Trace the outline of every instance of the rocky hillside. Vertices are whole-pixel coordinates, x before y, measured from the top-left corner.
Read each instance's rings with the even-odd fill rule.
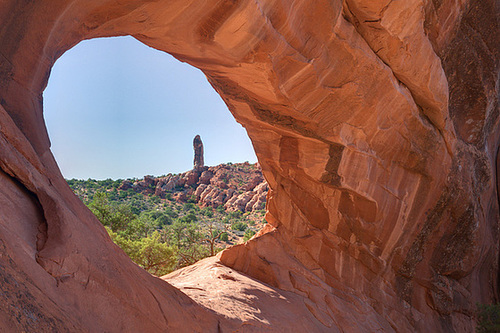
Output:
[[[208,207],[217,208],[221,206],[227,211],[253,212],[264,209],[268,190],[268,186],[258,165],[246,162],[234,164],[230,163],[210,167],[204,166],[179,174],[169,174],[161,177],[147,176],[138,180],[124,180],[118,189],[122,191],[129,190],[147,195],[155,195],[163,199],[170,197],[179,202],[193,202],[202,207]]]
[[[196,166],[190,171],[184,173],[159,177],[147,176],[141,179],[113,180],[82,180],[72,179],[67,181],[72,190],[90,209],[102,224],[107,227],[112,239],[136,263],[151,273],[159,276],[194,263],[203,258],[214,255],[226,247],[247,241],[267,224],[264,218],[267,184],[263,179],[259,165],[246,163],[224,164],[213,167]],[[151,258],[151,253],[158,254]]]
[[[111,180],[82,180],[72,179],[67,181],[73,191],[92,211],[96,216],[109,230],[114,241],[137,263],[154,274],[164,273],[193,263],[207,256],[213,255],[228,246],[238,244],[249,239],[266,224],[264,217],[268,186],[258,164],[242,163],[229,163],[211,167],[204,166],[203,144],[198,134],[193,141],[194,157],[193,170],[178,174],[170,174],[158,177],[148,175],[141,179]],[[139,241],[146,243],[161,243],[173,250],[175,258],[162,258],[171,264],[149,268],[137,253],[127,252],[132,246],[123,242]],[[155,232],[159,233],[158,239],[154,239]]]

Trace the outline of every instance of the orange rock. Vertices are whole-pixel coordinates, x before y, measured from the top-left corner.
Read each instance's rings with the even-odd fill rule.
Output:
[[[498,232],[499,212],[497,155],[500,142],[498,76],[500,37],[498,6],[494,0],[474,1],[305,0],[209,1],[39,1],[33,2],[6,0],[0,6],[0,170],[0,267],[0,331],[173,331],[262,330],[373,331],[473,331],[475,302],[488,303],[498,300]],[[228,269],[209,262],[192,267],[193,278],[180,273],[170,280],[178,287],[223,280],[220,297],[213,288],[186,294],[137,268],[109,239],[104,229],[69,189],[55,164],[43,121],[42,96],[52,65],[61,54],[83,39],[128,34],[201,69],[248,132],[269,186],[266,230],[247,243],[222,252],[220,262],[271,285],[230,277]]]

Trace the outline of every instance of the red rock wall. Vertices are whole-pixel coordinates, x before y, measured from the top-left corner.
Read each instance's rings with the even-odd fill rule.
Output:
[[[225,321],[167,284],[146,275],[123,256],[111,242],[97,221],[70,192],[54,162],[44,124],[41,95],[54,61],[82,39],[128,34],[201,69],[228,105],[235,118],[246,127],[270,187],[267,219],[270,225],[257,239],[223,252],[220,261],[267,283],[307,298],[306,306],[319,326],[327,330],[470,331],[474,326],[474,303],[498,300],[498,199],[495,176],[496,153],[499,146],[499,6],[494,0],[479,1],[305,1],[269,0],[247,1],[76,1],[6,1],[0,5],[0,154],[2,211],[0,217],[1,264],[4,268],[2,290],[10,317],[1,317],[1,327],[33,330],[39,322],[49,328],[120,331],[171,329],[214,330]],[[25,286],[33,316],[17,315],[19,283]]]

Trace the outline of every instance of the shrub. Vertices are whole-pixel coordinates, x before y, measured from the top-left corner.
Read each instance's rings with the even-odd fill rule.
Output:
[[[160,226],[163,226],[172,224],[172,218],[166,213],[163,212],[156,217],[157,224]]]
[[[210,207],[206,207],[201,210],[201,214],[208,217],[213,217],[213,211]]]
[[[223,205],[219,205],[216,209],[217,212],[221,214],[224,214],[225,210]]]
[[[235,222],[237,223],[233,223],[231,227],[234,230],[245,231],[247,229],[247,225],[243,222]]]
[[[245,241],[247,241],[256,234],[256,232],[249,228],[248,228],[245,233],[243,239]]]
[[[234,211],[228,212],[228,217],[231,219],[237,219],[242,218],[240,217],[244,214],[241,211],[237,210],[238,211]]]
[[[160,197],[156,196],[152,196],[150,199],[151,202],[155,204],[159,204],[161,201]]]
[[[197,205],[195,205],[192,203],[187,203],[183,205],[183,210],[186,211],[194,210],[196,206]]]
[[[500,332],[500,304],[486,305],[488,304],[477,304],[478,316],[478,321],[476,329],[477,333],[487,333]]]
[[[172,218],[176,218],[178,217],[178,213],[175,212],[172,208],[173,207],[168,206],[166,207],[165,208],[164,213],[171,217]]]
[[[190,212],[188,214],[180,218],[180,221],[186,223],[196,222],[198,219],[196,215],[194,213]]]

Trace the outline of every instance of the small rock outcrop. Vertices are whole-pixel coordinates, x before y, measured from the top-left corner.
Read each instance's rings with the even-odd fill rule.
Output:
[[[176,175],[170,174],[164,177],[156,178],[148,175],[143,180],[138,180],[133,183],[129,180],[124,180],[118,189],[122,190],[133,189],[136,193],[149,194],[154,194],[164,199],[169,194],[178,201],[183,202],[195,200],[197,204],[203,207],[211,207],[216,208],[221,206],[227,211],[235,211],[250,212],[265,209],[268,186],[263,176],[259,164],[244,163],[224,164],[212,167],[203,166],[198,171],[192,170]]]

